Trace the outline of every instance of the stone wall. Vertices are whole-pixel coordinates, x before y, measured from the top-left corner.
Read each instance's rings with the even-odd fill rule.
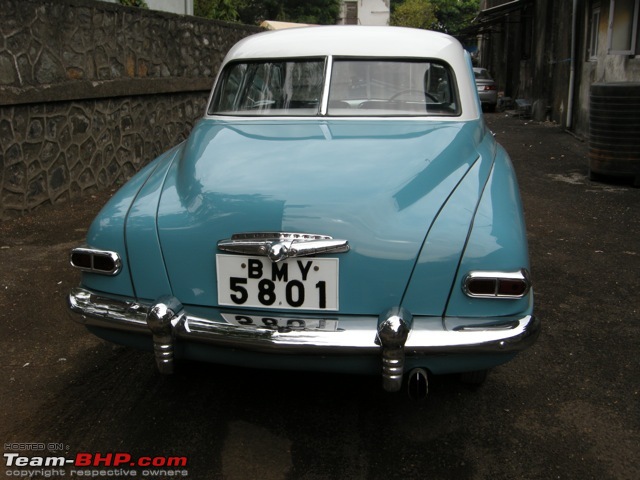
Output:
[[[61,201],[122,183],[153,158],[185,138],[196,120],[202,116],[209,91],[221,60],[232,45],[245,36],[258,32],[258,28],[133,8],[92,0],[2,0],[3,6],[0,10],[0,152],[2,167],[0,174],[0,218],[22,214],[42,205]]]

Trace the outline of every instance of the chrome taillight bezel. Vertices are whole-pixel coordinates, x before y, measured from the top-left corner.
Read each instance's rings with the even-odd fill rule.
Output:
[[[118,274],[122,269],[122,260],[117,252],[81,247],[72,249],[70,253],[70,262],[71,266],[85,272],[89,272],[103,275],[114,276]],[[79,262],[80,258],[85,259],[83,262]],[[106,266],[102,266],[100,262],[104,262]]]
[[[508,272],[504,271],[470,271],[464,278],[462,288],[465,294],[472,298],[520,299],[526,296],[529,292],[531,288],[531,284],[529,272],[524,268],[517,271]],[[509,293],[500,287],[514,282],[523,288],[514,293]],[[479,291],[478,286],[482,283],[484,283],[483,291]]]

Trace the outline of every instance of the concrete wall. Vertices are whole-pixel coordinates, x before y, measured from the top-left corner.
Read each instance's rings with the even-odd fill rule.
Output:
[[[258,32],[258,28],[201,19],[89,0],[3,0],[0,18],[0,218],[22,214],[41,205],[62,201],[122,183],[157,155],[184,139],[197,119],[203,114],[207,97],[222,58],[234,43],[245,36]]]

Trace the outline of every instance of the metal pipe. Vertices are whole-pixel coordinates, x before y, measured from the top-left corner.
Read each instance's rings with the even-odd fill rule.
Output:
[[[422,400],[426,398],[428,394],[428,376],[427,371],[421,368],[415,368],[408,374],[407,387],[407,393],[412,400]]]
[[[573,0],[572,13],[571,42],[571,50],[570,54],[571,56],[570,67],[569,88],[567,108],[566,129],[571,129],[573,120],[573,101],[575,86],[575,63],[576,34],[577,12],[578,0]]]

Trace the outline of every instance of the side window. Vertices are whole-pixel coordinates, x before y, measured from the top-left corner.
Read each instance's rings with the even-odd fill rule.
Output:
[[[588,31],[588,39],[586,57],[587,60],[597,60],[599,41],[600,8],[600,2],[592,4],[589,18]]]
[[[608,54],[619,55],[634,55],[638,52],[636,48],[637,42],[638,20],[640,0],[610,0],[607,50]]]

